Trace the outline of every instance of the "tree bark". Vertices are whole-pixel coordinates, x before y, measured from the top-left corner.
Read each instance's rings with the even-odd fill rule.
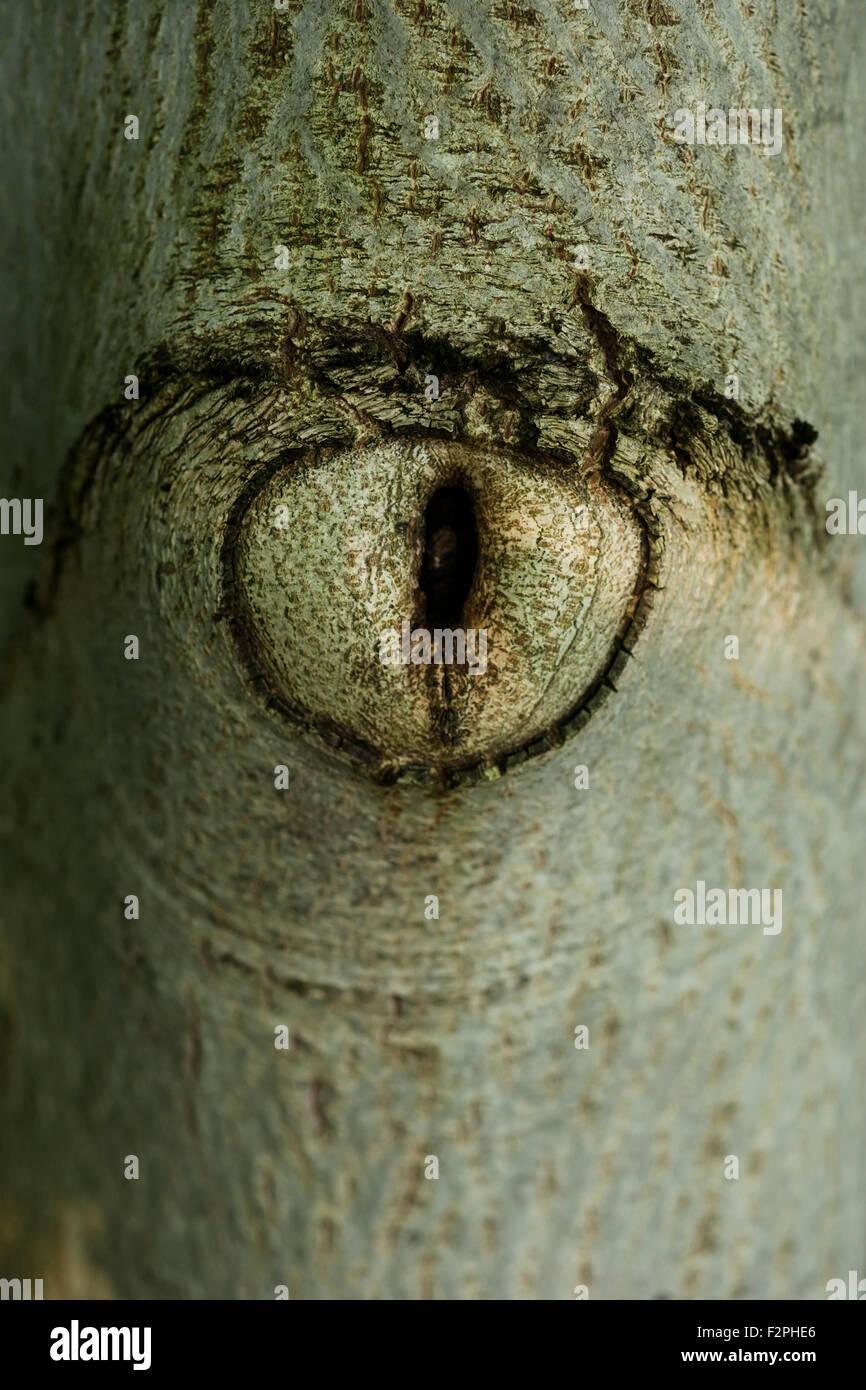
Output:
[[[827,537],[824,500],[864,485],[858,413],[865,322],[857,253],[864,215],[856,7],[698,0],[514,4],[480,0],[291,0],[285,11],[225,3],[92,3],[70,14],[39,4],[11,11],[5,61],[8,241],[6,494],[52,499],[51,533],[40,554],[4,535],[2,1070],[0,1238],[3,1271],[45,1278],[45,1297],[198,1298],[391,1298],[648,1298],[824,1298],[827,1280],[863,1266],[864,944],[858,829],[863,805],[863,563],[857,537]],[[334,457],[419,436],[545,460],[632,501],[648,537],[640,631],[588,715],[517,765],[482,762],[466,785],[379,784],[355,757],[272,707],[239,655],[226,580],[225,543],[244,489],[297,454]],[[676,925],[673,895],[700,882],[783,890],[783,929]],[[675,144],[674,111],[706,105],[782,109],[782,151]],[[304,538],[313,572],[324,548],[325,520]],[[385,495],[369,504],[383,535],[394,526]],[[530,521],[539,502],[529,480],[518,499]]]

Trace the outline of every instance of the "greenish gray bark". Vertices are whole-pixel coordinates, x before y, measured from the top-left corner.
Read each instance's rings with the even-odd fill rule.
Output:
[[[864,947],[858,850],[863,768],[862,539],[826,536],[823,501],[864,484],[857,411],[863,364],[861,107],[855,57],[863,26],[855,6],[646,0],[532,4],[293,0],[287,11],[223,4],[88,5],[61,18],[45,4],[11,12],[3,132],[16,131],[3,195],[9,232],[6,493],[57,499],[42,555],[4,536],[2,1027],[4,1074],[0,1240],[4,1273],[45,1277],[45,1296],[232,1297],[447,1298],[645,1298],[825,1297],[826,1280],[864,1266]],[[467,448],[552,458],[574,481],[629,498],[649,539],[640,629],[592,713],[518,767],[486,762],[466,786],[379,785],[357,759],[271,708],[239,654],[225,583],[225,538],[245,487],[298,450],[397,449],[430,432]],[[782,108],[783,150],[677,146],[670,118],[695,103]],[[674,893],[697,882],[783,889],[784,928],[676,926]],[[509,502],[531,522],[546,503],[525,478]],[[313,574],[335,536],[310,526],[303,540]],[[511,751],[508,701],[484,725]],[[385,492],[369,523],[394,529]],[[140,376],[141,400],[123,399],[127,374]],[[123,660],[125,635],[139,636],[140,660]],[[124,920],[125,895],[140,897],[141,919]],[[123,139],[128,113],[140,118],[140,140]],[[277,764],[290,767],[289,791],[274,789]],[[138,1182],[122,1176],[128,1154],[140,1158]]]

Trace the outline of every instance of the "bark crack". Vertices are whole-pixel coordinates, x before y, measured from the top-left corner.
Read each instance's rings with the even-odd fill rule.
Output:
[[[591,302],[588,279],[584,271],[576,276],[572,302],[579,305],[586,328],[598,346],[606,375],[615,383],[615,388],[602,403],[594,431],[583,457],[583,465],[589,471],[605,467],[615,452],[618,433],[613,417],[633,385],[633,377],[620,365],[620,347],[616,333],[608,317]]]

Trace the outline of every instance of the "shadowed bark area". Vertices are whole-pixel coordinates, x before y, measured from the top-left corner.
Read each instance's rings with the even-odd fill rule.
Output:
[[[517,4],[470,0],[291,0],[285,11],[224,2],[11,10],[3,92],[9,268],[4,274],[5,496],[43,496],[54,504],[41,554],[3,535],[3,674],[0,1247],[4,1272],[45,1277],[45,1297],[268,1297],[283,1283],[295,1298],[570,1298],[579,1283],[595,1298],[814,1298],[863,1259],[864,957],[857,831],[863,812],[862,539],[826,536],[824,499],[864,485],[857,410],[863,359],[861,105],[855,62],[864,22],[854,6],[645,0]],[[253,488],[292,459],[329,460],[380,445],[397,451],[392,483],[370,502],[370,553],[384,553],[402,517],[400,453],[424,438],[544,460],[585,487],[627,499],[646,537],[641,588],[615,658],[577,719],[538,748],[484,761],[465,786],[377,785],[343,738],[287,717],[238,650],[224,551]],[[672,116],[697,104],[782,109],[782,150],[676,145]],[[674,893],[696,885],[783,890],[783,929],[675,925]],[[549,532],[532,474],[502,488],[514,535]],[[312,575],[345,524],[337,501],[303,537]],[[513,616],[530,628],[548,589],[531,567]],[[480,551],[497,525],[476,505]],[[345,684],[364,696],[362,664]]]

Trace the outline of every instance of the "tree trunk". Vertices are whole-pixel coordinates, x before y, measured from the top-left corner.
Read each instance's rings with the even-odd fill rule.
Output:
[[[45,1278],[45,1297],[300,1298],[781,1298],[824,1298],[827,1280],[863,1266],[864,942],[858,853],[863,796],[863,560],[857,537],[827,535],[825,501],[864,484],[857,413],[864,362],[863,285],[855,276],[864,210],[856,52],[865,21],[855,7],[700,0],[538,0],[290,0],[285,7],[159,0],[148,6],[89,2],[72,15],[36,2],[7,16],[5,379],[11,383],[4,492],[53,504],[43,548],[0,536],[4,590],[0,1203],[2,1273]],[[418,439],[448,441],[473,458],[510,459],[518,474],[507,507],[543,539],[542,474],[631,508],[646,540],[641,580],[612,666],[586,667],[540,746],[521,747],[503,700],[482,717],[501,750],[457,777],[425,778],[401,766],[387,709],[374,701],[371,741],[389,756],[364,760],[343,725],[282,708],[242,650],[233,545],[248,498],[291,461],[353,469],[364,450],[392,449],[396,492]],[[344,599],[327,559],[363,520],[379,559],[398,524],[387,485],[313,517],[298,549],[323,623]],[[697,886],[782,890],[781,926],[679,924],[674,895]],[[782,148],[677,144],[676,111],[779,108]],[[532,633],[545,588],[535,551],[515,620]],[[334,675],[362,698],[364,674]],[[338,701],[322,676],[321,709]]]

